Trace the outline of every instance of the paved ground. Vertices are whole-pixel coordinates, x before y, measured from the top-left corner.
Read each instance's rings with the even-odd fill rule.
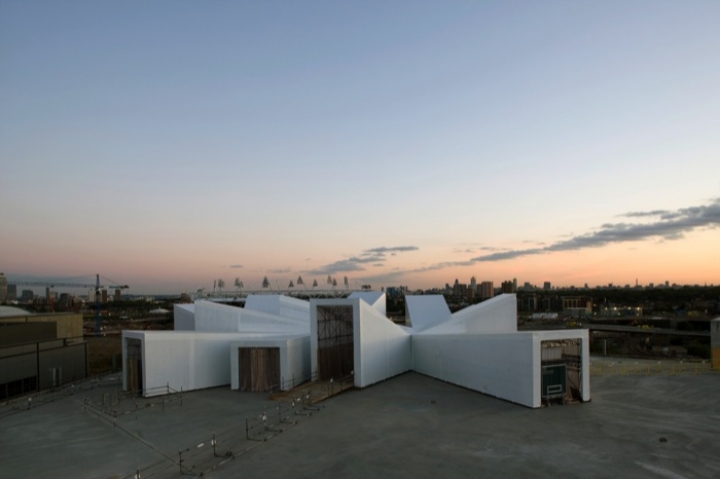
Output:
[[[188,393],[180,402],[139,404],[136,420],[134,403],[127,400],[113,406],[118,412],[131,411],[116,418],[84,410],[83,394],[99,399],[98,389],[0,418],[0,477],[27,478],[131,478],[139,466],[141,478],[179,478],[202,474],[209,478],[266,477],[485,477],[720,478],[720,400],[720,374],[661,376],[609,376],[592,378],[592,403],[531,410],[413,373],[409,373],[361,391],[351,390],[324,402],[320,411],[305,409],[301,404],[283,403],[280,412],[264,395],[233,392],[224,388]],[[181,448],[185,475],[181,474],[178,460]],[[214,457],[211,440],[214,432],[218,441]],[[246,417],[252,440],[246,439]]]

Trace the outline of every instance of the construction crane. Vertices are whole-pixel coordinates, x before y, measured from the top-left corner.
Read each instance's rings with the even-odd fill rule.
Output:
[[[96,334],[99,334],[101,329],[101,319],[100,310],[101,312],[100,293],[101,289],[109,288],[110,289],[128,289],[129,285],[118,285],[114,284],[102,285],[100,283],[100,275],[96,274],[96,280],[94,284],[87,283],[59,282],[36,281],[14,282],[13,284],[22,286],[39,287],[44,287],[53,288],[57,286],[72,288],[95,288],[95,330]]]

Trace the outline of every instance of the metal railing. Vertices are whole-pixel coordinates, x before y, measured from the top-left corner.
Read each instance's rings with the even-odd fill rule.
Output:
[[[112,371],[80,379],[52,388],[36,391],[12,398],[0,403],[0,417],[11,415],[20,412],[36,408],[43,405],[54,402],[65,397],[97,389],[104,389],[110,387],[117,387],[118,382],[121,380],[119,375],[120,371]]]
[[[270,440],[322,410],[323,406],[315,404],[313,394],[309,391],[302,395],[297,394],[288,401],[279,401],[269,404],[264,408],[246,416],[224,431],[211,433],[201,438],[192,445],[178,449],[175,457],[167,455],[165,459],[148,466],[136,469],[131,475],[126,476],[126,479],[145,479],[153,477],[176,477],[180,474],[201,477],[258,446]]]
[[[164,412],[167,405],[174,402],[178,402],[181,407],[183,406],[183,392],[182,387],[179,391],[174,389],[167,383],[166,385],[145,390],[146,396],[148,392],[153,393],[146,397],[141,396],[139,392],[127,392],[117,389],[108,393],[103,392],[101,395],[84,397],[83,404],[86,411],[89,407],[96,412],[104,414],[115,419],[121,416],[129,415],[134,413],[136,419],[139,412],[145,411],[155,407],[161,407]]]

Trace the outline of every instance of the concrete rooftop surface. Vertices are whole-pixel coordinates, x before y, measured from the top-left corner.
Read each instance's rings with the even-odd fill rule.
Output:
[[[363,390],[350,390],[310,407],[287,397],[280,401],[269,400],[266,394],[237,392],[225,387],[192,392],[163,403],[161,398],[135,400],[113,396],[118,384],[114,376],[94,387],[41,404],[39,396],[29,409],[6,410],[0,417],[0,478],[135,478],[139,467],[139,478],[204,477],[208,478],[329,477],[367,478],[372,477],[415,478],[458,477],[709,478],[720,477],[720,373],[643,376],[608,375],[592,378],[593,402],[532,410],[414,373],[407,373]],[[106,413],[97,407],[105,397]]]

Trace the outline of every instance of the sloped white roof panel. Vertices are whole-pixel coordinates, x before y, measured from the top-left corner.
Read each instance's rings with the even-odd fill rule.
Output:
[[[359,317],[354,318],[354,324],[356,328],[355,347],[355,385],[359,387],[365,387],[409,370],[411,366],[411,338],[407,330],[395,324],[368,304],[359,300],[357,310]]]
[[[282,316],[204,301],[196,301],[195,327],[197,331],[218,331],[277,334],[288,333],[308,334],[310,329],[309,319],[300,319]]]
[[[517,331],[517,313],[516,296],[512,294],[503,294],[456,312],[446,322],[425,330],[420,334],[457,334],[470,333],[474,334],[481,333],[508,333]]]
[[[451,313],[443,295],[406,295],[406,320],[412,328],[414,332],[418,332],[439,324],[450,319]]]
[[[195,308],[194,304],[174,304],[174,330],[179,331],[195,331]]]
[[[462,318],[465,322],[467,331],[471,333],[504,333],[517,331],[517,303],[515,294],[503,294],[455,313],[454,317]]]
[[[246,298],[245,309],[248,310],[257,311],[284,317],[305,320],[309,322],[309,302],[283,295],[250,295]]]
[[[379,292],[352,292],[348,297],[348,299],[353,299],[357,298],[364,301],[385,316],[387,312],[386,307],[386,297],[385,293]]]

